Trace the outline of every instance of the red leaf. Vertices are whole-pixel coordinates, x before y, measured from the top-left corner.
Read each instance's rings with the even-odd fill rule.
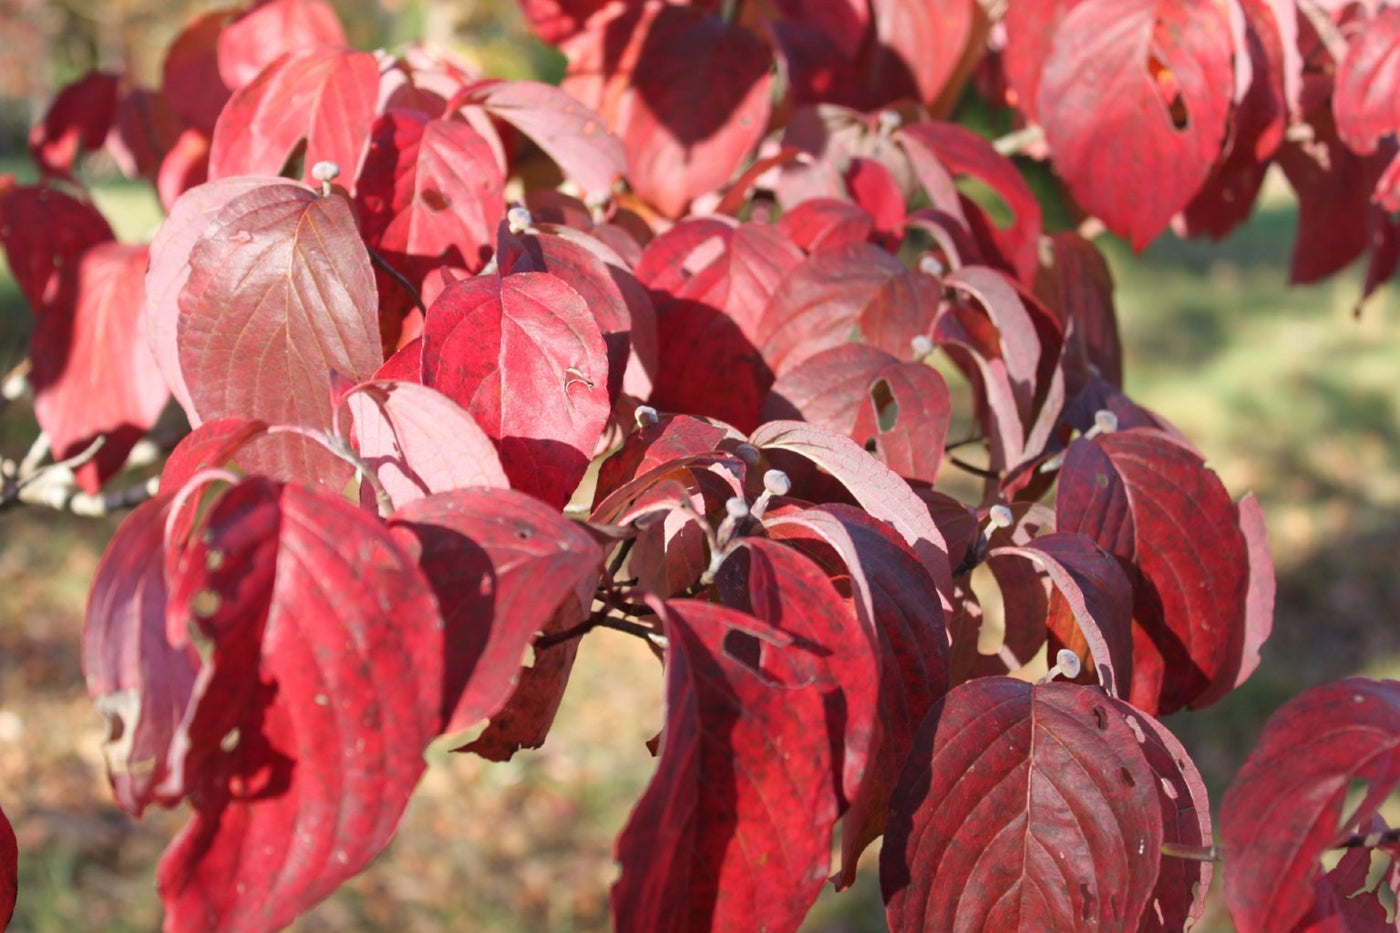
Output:
[[[821,351],[791,369],[774,384],[764,405],[762,420],[767,421],[780,419],[801,420],[853,438],[857,422],[869,399],[869,389],[884,367],[900,364],[897,359],[884,351],[864,343],[849,342]]]
[[[418,112],[397,110],[381,115],[373,125],[369,145],[357,182],[355,197],[366,239],[397,270],[418,287],[431,270],[446,265],[474,274],[482,269],[491,255],[497,227],[504,217],[504,180],[490,145],[463,120],[432,119]]]
[[[1392,92],[1400,76],[1400,9],[1382,7],[1351,34],[1346,57],[1339,63],[1332,103],[1336,116],[1338,134],[1348,147],[1360,155],[1366,155],[1375,151],[1381,138],[1400,130],[1400,109]]]
[[[863,404],[852,432],[853,438],[868,449],[872,447],[891,470],[907,479],[930,484],[934,482],[941,464],[951,416],[951,401],[947,384],[937,371],[921,362],[895,362],[880,369],[864,394]]]
[[[219,73],[216,49],[220,33],[238,14],[237,9],[222,9],[205,13],[189,22],[169,47],[162,65],[162,95],[183,125],[208,135],[212,133],[219,116],[230,97],[231,89],[224,82]]]
[[[1002,57],[1002,65],[1009,85],[1008,100],[1022,111],[1028,121],[1038,122],[1036,109],[1040,84],[1046,61],[1050,54],[1053,40],[1066,13],[1075,4],[1075,0],[1022,0],[1007,6],[1004,18],[1006,45]]]
[[[465,107],[478,107],[491,116],[509,124],[536,143],[586,195],[603,200],[610,196],[614,183],[627,169],[627,158],[621,141],[608,130],[599,114],[557,88],[540,82],[487,80],[475,83],[465,88],[448,103],[449,110]]]
[[[865,629],[875,637],[880,651],[879,694],[880,740],[872,750],[872,767],[860,793],[852,799],[842,831],[842,863],[837,886],[847,886],[854,880],[858,856],[884,829],[889,798],[917,731],[931,707],[948,689],[948,645],[938,593],[912,551],[891,529],[850,506],[826,505],[770,519],[765,525],[771,535],[790,544],[818,562],[843,592],[849,587],[853,603]]]
[[[245,443],[264,432],[267,426],[264,422],[235,417],[207,421],[195,428],[179,442],[167,459],[160,475],[160,488],[171,493],[177,492],[199,471],[207,468],[224,466]]]
[[[834,198],[812,198],[803,201],[780,216],[775,226],[790,241],[808,253],[822,252],[869,240],[874,232],[874,222],[868,212],[851,202]]]
[[[335,162],[346,177],[352,177],[361,160],[375,112],[379,80],[378,62],[371,53],[322,48],[300,53],[288,53],[261,71],[252,82],[236,90],[222,111],[213,130],[209,170],[211,180],[250,174],[279,175],[305,144],[300,180],[311,181],[311,168],[320,161]]]
[[[974,39],[974,28],[978,15],[976,3],[967,0],[871,0],[874,35],[866,47],[865,82],[876,92],[872,102],[889,103],[902,97],[915,96],[925,104],[934,104],[957,75],[968,46]]]
[[[1396,752],[1400,739],[1400,686],[1395,682],[1352,678],[1315,687],[1290,700],[1269,719],[1256,745],[1228,789],[1221,805],[1223,841],[1231,856],[1224,864],[1225,898],[1239,933],[1291,929],[1311,913],[1322,919],[1339,911],[1336,889],[1323,877],[1320,856],[1346,833],[1365,826],[1377,807],[1400,783]],[[1365,796],[1359,803],[1347,804],[1349,788],[1356,781],[1366,782]],[[1343,823],[1344,809],[1352,815]]]
[[[496,443],[512,486],[562,508],[582,477],[609,416],[607,351],[597,324],[582,297],[562,280],[548,273],[532,272],[506,276],[481,276],[451,284],[428,310],[423,337],[423,380],[464,407]]]
[[[774,421],[759,427],[749,439],[756,447],[788,450],[812,462],[845,486],[855,500],[874,518],[889,523],[914,550],[944,600],[944,608],[951,608],[952,580],[946,544],[928,509],[906,482],[848,438],[800,422]]]
[[[347,200],[338,196],[320,197],[297,185],[281,184],[254,188],[227,202],[210,220],[188,254],[189,279],[179,294],[179,318],[175,332],[179,365],[190,393],[192,423],[234,415],[322,429],[331,427],[331,371],[357,382],[371,377],[381,362],[372,268]],[[284,436],[259,441],[244,459],[246,467],[275,476],[323,480],[339,489],[348,472],[340,462],[305,438]]]
[[[1056,498],[1056,528],[1083,533],[1120,560],[1134,589],[1132,704],[1151,714],[1162,715],[1219,694],[1222,679],[1234,687],[1241,669],[1251,571],[1250,548],[1241,529],[1239,512],[1218,477],[1205,466],[1201,456],[1154,429],[1134,428],[1072,443],[1066,453]]]
[[[396,511],[389,524],[398,542],[419,552],[419,565],[431,584],[442,609],[446,640],[441,733],[460,732],[495,714],[506,704],[522,673],[522,658],[538,633],[571,598],[585,608],[590,605],[602,561],[600,548],[583,528],[537,500],[518,492],[478,489],[459,489],[410,502]],[[541,649],[543,655],[563,647]]]
[[[1034,194],[1012,162],[996,152],[990,143],[969,129],[953,123],[925,121],[901,128],[898,137],[905,148],[921,147],[952,174],[970,176],[987,185],[1013,214],[1010,224],[998,225],[978,206],[965,204],[972,230],[988,257],[997,259],[1023,283],[1033,282],[1038,265],[1038,247],[1041,231],[1041,209]]]
[[[620,9],[610,20],[595,22],[566,48],[572,60],[562,88],[598,110],[621,141],[628,158],[628,180],[637,193],[667,216],[678,217],[694,197],[723,187],[762,137],[770,119],[771,52],[754,34],[691,7],[649,0]]]
[[[352,414],[355,449],[374,471],[397,508],[434,493],[471,486],[507,489],[510,485],[492,441],[471,416],[450,399],[434,389],[408,381],[374,380],[356,385],[345,394],[343,402]]]
[[[13,915],[16,901],[18,882],[18,848],[16,838],[8,817],[0,810],[0,928],[7,927]]]
[[[273,0],[256,6],[225,27],[219,35],[217,45],[218,72],[227,88],[238,89],[249,83],[268,65],[286,52],[298,53],[323,48],[339,49],[350,45],[333,7],[318,0]]]
[[[891,172],[878,161],[862,157],[852,158],[842,176],[853,201],[868,213],[874,222],[875,232],[879,234],[879,242],[896,247],[904,231],[906,208],[904,194]]]
[[[644,425],[626,438],[622,446],[600,465],[595,489],[594,508],[598,508],[613,492],[656,469],[670,465],[679,466],[718,452],[723,441],[734,437],[743,442],[744,437],[731,429],[708,420],[686,415],[660,417],[657,423]]]
[[[880,677],[879,643],[873,627],[865,625],[848,595],[838,592],[817,563],[791,547],[759,537],[744,538],[725,558],[715,578],[715,588],[722,604],[746,613],[763,622],[810,653],[805,657],[794,654],[790,662],[804,682],[819,686],[825,698],[826,727],[831,745],[837,795],[843,811],[865,794],[873,752],[879,747],[881,730],[876,715]]]
[[[79,484],[94,494],[105,480],[120,470],[134,444],[153,426],[170,395],[153,360],[145,329],[143,286],[148,258],[148,247],[101,242],[61,268],[59,298],[35,308],[35,329],[30,353],[35,416],[51,440],[56,460],[83,452],[98,436],[107,438],[94,459],[75,471]]]
[[[130,178],[141,177],[150,178],[155,176],[162,160],[182,132],[183,126],[162,93],[140,88],[132,88],[120,97],[115,113],[113,126],[105,141],[106,148],[123,174]]]
[[[1157,879],[1163,833],[1156,778],[1128,725],[1129,708],[1091,688],[1058,683],[1036,686],[1004,678],[982,678],[955,688],[925,721],[894,795],[881,861],[881,881],[892,931],[959,928],[1056,931],[1135,928]]]
[[[826,878],[836,806],[827,734],[811,725],[825,718],[823,692],[795,666],[806,652],[796,645],[761,644],[741,660],[730,647],[732,632],[762,634],[767,627],[734,610],[693,599],[654,604],[667,630],[666,716],[657,771],[617,840],[616,857],[622,872],[611,893],[613,925],[622,931],[674,931],[690,929],[796,931]]]
[[[332,494],[251,478],[220,497],[172,585],[172,614],[183,614],[210,642],[212,652],[200,677],[199,700],[189,725],[190,751],[186,761],[195,811],[191,821],[167,850],[158,869],[158,884],[171,930],[265,931],[280,928],[367,865],[392,835],[423,766],[422,751],[436,732],[440,700],[442,636],[437,608],[427,584],[378,520]]]
[[[1206,179],[1223,146],[1233,87],[1231,29],[1222,5],[1211,0],[1079,0],[1061,19],[1038,87],[1036,108],[1055,166],[1079,204],[1139,249],[1145,247],[1192,198]]]
[[[195,408],[180,363],[180,347],[177,337],[180,315],[179,298],[190,277],[190,254],[204,231],[227,205],[242,195],[258,189],[270,189],[292,197],[303,188],[290,182],[271,178],[241,177],[197,186],[182,196],[171,206],[169,215],[157,231],[150,249],[150,259],[145,286],[146,304],[146,326],[154,358],[173,396],[193,420]]]
[[[813,255],[790,273],[756,325],[754,341],[778,378],[819,351],[847,342],[853,329],[858,329],[862,340],[900,359],[913,358],[912,339],[930,334],[942,287],[932,276],[908,270],[900,261],[878,247],[861,243]]]
[[[63,88],[51,103],[42,121],[31,128],[28,143],[31,156],[44,174],[69,177],[79,152],[101,149],[113,122],[117,105],[118,78],[116,74],[94,70]]]
[[[583,30],[590,17],[608,4],[608,0],[520,0],[520,5],[527,22],[541,40],[548,44],[557,44]]]
[[[209,138],[201,130],[187,129],[179,135],[160,163],[156,179],[156,189],[162,207],[169,211],[183,193],[205,182],[208,178]]]
[[[1067,355],[1071,356],[1070,373],[1081,379],[1093,371],[1117,388],[1122,386],[1122,349],[1113,300],[1114,281],[1106,260],[1093,243],[1074,232],[1059,232],[1047,238],[1052,261],[1040,269],[1034,284],[1035,295],[1056,313],[1066,333]],[[1080,385],[1073,383],[1067,388],[1070,395],[1077,394]]]
[[[10,186],[0,177],[0,247],[4,248],[10,272],[32,310],[48,302],[64,303],[72,298],[60,297],[59,270],[92,246],[115,239],[111,228],[93,205],[46,186]]]
[[[138,818],[152,801],[171,807],[180,800],[183,776],[170,770],[169,753],[192,694],[199,658],[191,644],[172,645],[167,636],[166,613],[167,594],[165,532],[171,496],[165,495],[140,505],[123,521],[106,549],[96,571],[85,614],[82,647],[82,666],[89,696],[108,723],[108,736],[102,748],[117,805]]]

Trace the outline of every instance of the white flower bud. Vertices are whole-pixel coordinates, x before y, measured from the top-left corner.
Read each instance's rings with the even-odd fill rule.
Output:
[[[337,163],[330,161],[319,161],[312,166],[311,175],[314,179],[323,183],[329,183],[333,181],[340,175],[341,171]]]
[[[790,478],[785,472],[775,469],[766,470],[763,478],[764,488],[770,495],[785,496],[791,491],[792,485]]]
[[[946,267],[937,257],[930,253],[921,257],[918,264],[918,270],[925,274],[937,277],[941,277],[946,271]]]
[[[522,205],[516,204],[507,211],[506,220],[511,233],[518,235],[523,233],[533,226],[533,218],[529,210]]]
[[[1095,426],[1100,433],[1110,433],[1116,431],[1119,423],[1116,414],[1109,410],[1101,409],[1096,412],[1094,418]]]
[[[934,349],[933,341],[926,335],[917,335],[911,339],[911,348],[916,359],[922,359],[932,353]]]
[[[732,519],[741,519],[747,517],[750,513],[750,509],[748,504],[742,497],[736,496],[727,500],[725,505],[728,516]]]
[[[1056,653],[1056,664],[1063,676],[1069,679],[1077,678],[1080,674],[1082,665],[1079,657],[1071,650],[1063,648]]]
[[[998,504],[991,507],[988,514],[989,523],[996,528],[1006,528],[1011,527],[1014,523],[1015,519],[1013,511],[1007,506],[1003,504]]]

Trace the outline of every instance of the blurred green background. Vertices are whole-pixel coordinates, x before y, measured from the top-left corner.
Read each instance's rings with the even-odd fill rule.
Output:
[[[1400,667],[1400,318],[1393,286],[1381,290],[1354,319],[1359,270],[1307,289],[1287,286],[1287,263],[1297,213],[1284,183],[1273,177],[1252,220],[1225,243],[1182,242],[1167,234],[1139,256],[1111,238],[1101,238],[1116,277],[1129,394],[1174,421],[1206,455],[1235,496],[1254,489],[1265,508],[1279,574],[1278,612],[1261,668],[1245,686],[1214,708],[1169,719],[1202,770],[1216,802],[1271,711],[1306,686],[1355,673],[1395,677]],[[301,931],[377,930],[586,931],[606,929],[612,840],[654,768],[644,744],[661,726],[660,668],[640,642],[601,630],[585,639],[569,694],[546,748],[501,765],[437,752],[396,840],[374,866],[296,924]],[[105,729],[82,690],[78,640],[87,587],[115,521],[78,519],[37,509],[0,511],[0,804],[15,824],[21,851],[20,895],[14,930],[153,930],[160,924],[153,865],[184,815],[159,811],[133,822],[112,805],[98,749]],[[152,83],[164,48],[186,15],[205,3],[0,1],[0,31],[9,47],[0,59],[0,170],[29,180],[23,136],[55,86],[95,64],[113,68],[127,61],[138,79]],[[337,4],[357,45],[367,47],[425,37],[452,45],[494,75],[558,77],[560,59],[524,33],[512,2]],[[826,933],[884,930],[872,848],[857,888],[840,896],[824,893],[806,928]],[[123,239],[147,239],[161,217],[149,189],[102,174],[100,162],[92,179],[98,203]],[[0,374],[23,357],[29,316],[8,275],[0,267]],[[0,453],[17,458],[38,430],[26,405],[17,403],[0,414]],[[1228,931],[1216,883],[1203,931]]]

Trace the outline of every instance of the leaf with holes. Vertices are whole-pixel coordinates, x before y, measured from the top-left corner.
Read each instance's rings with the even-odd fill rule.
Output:
[[[1223,147],[1232,97],[1233,76],[1231,28],[1223,5],[1213,0],[1083,0],[1065,7],[1038,83],[1035,111],[1044,131],[1054,165],[1080,206],[1142,250],[1203,185]]]
[[[1135,928],[1156,884],[1163,832],[1156,778],[1125,719],[1132,711],[1094,688],[1058,683],[1036,686],[1005,678],[981,678],[953,689],[925,720],[895,792],[879,870],[892,931],[974,929],[1067,931]]]
[[[458,733],[499,712],[519,680],[524,654],[537,635],[570,598],[585,606],[590,604],[603,557],[598,546],[582,528],[529,495],[506,490],[477,489],[458,489],[409,502],[395,512],[389,524],[397,541],[415,554],[442,607],[445,630],[445,671],[441,712],[443,733]]]
[[[828,735],[811,725],[826,718],[823,690],[807,681],[799,664],[806,649],[770,635],[768,627],[735,610],[693,599],[653,603],[669,639],[666,660],[666,716],[657,771],[616,842],[616,857],[622,872],[611,891],[612,921],[619,930],[748,929],[795,932],[827,877],[832,830],[837,814]]]
[[[1057,530],[1082,533],[1119,559],[1133,587],[1133,669],[1131,703],[1156,716],[1199,703],[1222,678],[1234,685],[1240,673],[1248,620],[1251,555],[1237,508],[1220,481],[1197,454],[1158,430],[1135,428],[1072,443],[1065,455],[1055,505]]]
[[[582,477],[609,416],[607,351],[598,325],[581,296],[563,280],[542,271],[506,276],[480,276],[450,285],[427,311],[422,354],[424,381],[465,408],[496,443],[511,486],[563,507]]]
[[[1313,688],[1293,698],[1271,716],[1257,742],[1226,793],[1221,806],[1223,842],[1230,854],[1224,865],[1225,898],[1240,933],[1290,929],[1314,911],[1323,918],[1341,913],[1337,889],[1325,881],[1320,857],[1350,832],[1366,832],[1370,817],[1400,783],[1396,752],[1400,736],[1400,683],[1352,678]],[[1354,782],[1365,783],[1359,801],[1348,798]]]
[[[330,48],[322,48],[286,54],[261,71],[253,81],[235,91],[219,115],[213,130],[209,166],[210,179],[253,174],[288,175],[296,180],[311,181],[311,168],[320,161],[334,162],[348,178],[360,163],[375,112],[379,79],[379,67],[373,54]]]
[[[280,928],[364,867],[390,839],[424,765],[421,752],[436,733],[441,699],[442,631],[437,606],[427,583],[377,519],[332,494],[252,477],[219,497],[171,583],[170,616],[189,621],[193,643],[207,654],[195,688],[196,704],[187,722],[186,781],[194,811],[191,821],[166,851],[158,870],[158,885],[172,929],[258,931]]]
[[[170,395],[158,369],[154,365],[145,330],[145,281],[148,247],[100,242],[60,269],[58,297],[35,308],[35,327],[30,353],[35,417],[49,437],[57,460],[77,455],[99,438],[105,439],[95,457],[75,471],[80,486],[92,493],[120,470],[132,448],[156,422]]]

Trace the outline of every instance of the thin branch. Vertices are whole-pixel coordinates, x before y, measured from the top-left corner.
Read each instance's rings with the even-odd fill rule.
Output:
[[[1347,56],[1348,43],[1326,10],[1314,0],[1297,0],[1297,8],[1308,20],[1317,34],[1324,47],[1338,67]]]
[[[957,457],[950,456],[948,459],[950,463],[968,473],[983,478],[993,480],[999,480],[1002,478],[1000,474],[994,471],[972,465],[964,461]]]
[[[32,484],[20,489],[14,497],[0,501],[0,508],[21,504],[41,506],[85,517],[102,517],[133,507],[153,497],[158,490],[159,477],[152,477],[142,483],[126,488],[93,495],[67,484],[44,482]]]
[[[534,643],[535,650],[540,651],[581,637],[596,628],[608,628],[636,636],[654,646],[664,638],[657,630],[630,617],[613,615],[608,607],[592,614],[585,621],[561,632],[540,636]]]
[[[1019,130],[1013,131],[994,140],[992,144],[996,152],[1004,156],[1009,156],[1024,153],[1029,149],[1044,142],[1044,132],[1042,127],[1033,124]]]
[[[1173,843],[1163,843],[1160,850],[1162,855],[1194,861],[1221,861],[1223,857],[1223,850],[1218,846],[1195,846]]]
[[[390,265],[377,251],[367,246],[372,263],[381,269],[405,289],[412,297],[417,308],[426,315],[426,308],[420,293],[401,273]]]

